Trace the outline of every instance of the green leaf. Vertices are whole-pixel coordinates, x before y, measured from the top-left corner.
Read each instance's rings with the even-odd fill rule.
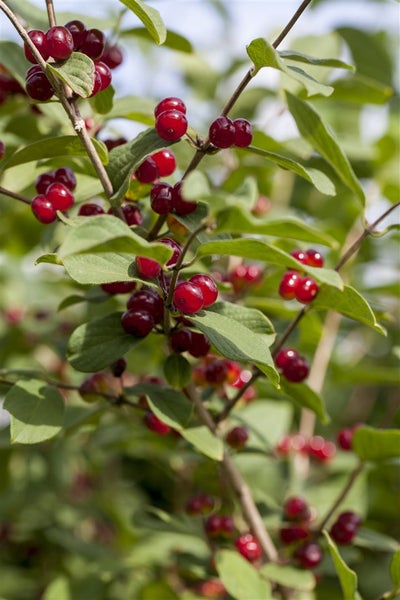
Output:
[[[60,79],[71,88],[74,93],[81,97],[86,98],[90,96],[93,90],[94,80],[94,64],[91,58],[90,58],[81,52],[73,52],[67,60],[55,66],[48,63],[46,69],[51,73]]]
[[[314,589],[316,584],[314,574],[309,571],[301,570],[291,566],[269,563],[261,567],[259,573],[273,582],[284,586],[288,588],[292,588],[297,590],[310,591]]]
[[[313,307],[318,308],[331,309],[373,328],[380,333],[385,335],[385,331],[377,322],[374,313],[366,300],[351,286],[345,286],[343,290],[331,287],[322,287],[317,296],[313,302]]]
[[[373,552],[379,552],[389,553],[400,549],[399,541],[385,534],[369,529],[363,527],[358,530],[353,542],[356,545],[361,547],[370,549]]]
[[[251,216],[248,211],[239,206],[232,206],[217,213],[217,221],[216,232],[243,233],[252,233],[277,237],[288,238],[317,244],[321,244],[333,247],[337,246],[337,242],[333,237],[317,228],[310,225],[294,217],[289,216],[279,219],[263,219]]]
[[[286,92],[288,106],[291,113],[295,120],[300,133],[327,161],[331,165],[345,185],[347,185],[363,203],[365,199],[363,190],[356,176],[348,159],[341,148],[334,133],[319,114],[307,103],[294,96],[288,92]]]
[[[193,426],[180,431],[181,436],[195,447],[198,451],[212,459],[212,460],[221,461],[223,457],[224,447],[222,440],[216,436],[205,426]]]
[[[327,531],[322,531],[327,541],[329,550],[334,564],[337,575],[338,575],[343,593],[343,597],[347,600],[357,600],[357,574],[347,566],[339,553],[335,543],[332,540]]]
[[[311,183],[322,193],[328,195],[334,195],[336,190],[334,185],[332,182],[323,172],[313,168],[305,167],[297,161],[279,154],[262,149],[251,145],[246,149],[250,152],[264,157],[268,160],[278,165],[285,170],[290,170]]]
[[[354,434],[352,441],[352,450],[358,455],[361,460],[369,461],[380,460],[390,458],[400,457],[400,429],[376,429],[364,426],[357,429]]]
[[[45,138],[26,146],[12,154],[6,162],[1,167],[5,169],[34,161],[50,158],[67,156],[71,156],[75,157],[80,156],[86,157],[87,153],[79,138],[73,135]],[[108,160],[108,152],[104,143],[99,140],[92,138],[93,143],[102,163],[106,164]]]
[[[48,586],[43,597],[43,600],[72,600],[72,598],[69,586],[68,579],[64,577],[60,576],[53,580]]]
[[[275,368],[269,347],[273,340],[270,336],[263,333],[256,333],[250,329],[247,325],[226,316],[210,311],[202,311],[199,315],[191,316],[190,319],[200,331],[204,333],[224,357],[237,361],[254,362],[270,379],[274,385],[279,385],[279,375]]]
[[[64,416],[64,402],[62,397],[56,389],[47,385],[43,382],[38,380],[23,380],[16,383],[6,395],[4,407],[11,415],[11,443],[32,444],[42,442],[56,436],[62,428]]]
[[[350,102],[363,105],[367,103],[380,105],[386,103],[394,94],[393,88],[374,80],[358,74],[354,74],[353,76],[335,80],[334,85],[334,91],[332,95],[332,100]]]
[[[291,383],[283,379],[282,378],[281,383],[283,389],[288,395],[291,398],[302,407],[309,409],[317,415],[323,424],[326,424],[330,422],[330,418],[326,412],[322,399],[317,393],[304,383]]]
[[[187,53],[193,53],[193,47],[190,41],[179,33],[169,30],[168,29],[165,41],[163,44],[164,46],[176,51]],[[132,29],[123,30],[121,33],[121,37],[133,36],[149,40],[151,40],[151,37],[146,29],[142,28],[130,28]]]
[[[179,354],[173,353],[169,355],[164,363],[163,368],[164,374],[168,383],[174,387],[178,388],[182,388],[188,385],[191,379],[192,368],[188,360]]]
[[[62,266],[62,262],[55,253],[47,253],[38,257],[35,261],[35,265],[43,263],[44,264],[52,264]]]
[[[165,41],[167,33],[165,26],[158,11],[155,9],[149,6],[140,0],[120,0],[120,2],[129,8],[141,21],[157,44],[163,44]]]
[[[333,90],[332,86],[327,86],[318,82],[299,68],[287,66],[277,51],[263,38],[257,38],[251,42],[247,48],[247,52],[254,65],[254,76],[262,67],[270,67],[279,70],[300,83],[307,91],[309,95],[321,94],[327,96],[331,94]]]
[[[246,326],[255,333],[265,334],[269,336],[269,343],[272,344],[275,338],[275,331],[272,323],[261,311],[230,302],[218,301],[208,308],[208,312],[214,312],[239,322]]]
[[[203,244],[198,250],[198,256],[202,256],[215,254],[237,256],[260,261],[281,266],[287,268],[299,269],[299,263],[291,256],[280,249],[260,239],[241,238],[241,239],[213,241]],[[335,271],[329,269],[310,267],[301,264],[301,269],[311,275],[317,282],[327,284],[342,289],[344,284],[339,274]]]
[[[17,80],[21,85],[25,85],[25,79],[27,68],[27,64],[21,44],[17,44],[10,41],[2,41],[0,43],[0,49],[1,63]]]
[[[264,599],[271,598],[271,588],[267,581],[261,577],[259,572],[244,558],[236,552],[231,550],[222,550],[217,552],[215,557],[216,567],[220,578],[229,593],[237,600]]]
[[[171,145],[171,143],[161,139],[154,129],[148,129],[138,135],[135,139],[130,142],[114,148],[110,153],[109,158],[109,162],[106,168],[115,192],[113,200],[113,205],[118,205],[123,196],[126,189],[127,189],[130,175],[145,158],[157,150]]]
[[[317,58],[298,52],[289,50],[287,51],[279,51],[278,53],[283,59],[288,60],[305,63],[311,65],[323,67],[338,68],[343,69],[354,70],[354,66],[341,60],[332,58]]]
[[[145,384],[139,384],[126,389],[126,393],[129,397],[132,393],[136,396],[141,396],[146,395],[148,399],[151,410],[155,413],[158,418],[175,429],[182,432],[182,430],[187,424],[190,418],[192,411],[192,407],[186,396],[181,391],[156,384],[147,383]]]
[[[107,115],[110,113],[113,107],[113,103],[115,91],[112,85],[109,85],[106,89],[96,94],[90,101],[92,107],[97,114]]]
[[[390,565],[390,573],[393,584],[395,589],[400,588],[400,549],[394,553]]]
[[[104,317],[90,321],[79,326],[72,334],[69,340],[67,350],[67,357],[71,365],[79,371],[86,372],[95,372],[107,367],[116,360],[122,356],[141,341],[141,338],[136,338],[126,333],[121,326],[120,321],[122,312],[110,314]]]

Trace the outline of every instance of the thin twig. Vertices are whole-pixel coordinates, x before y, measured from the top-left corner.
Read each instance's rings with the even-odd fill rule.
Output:
[[[317,533],[321,533],[324,528],[345,498],[351,489],[354,483],[358,477],[361,473],[364,467],[364,463],[359,463],[356,467],[351,473],[344,487],[339,494],[326,514],[322,519],[318,526]]]
[[[0,195],[8,196],[14,199],[18,200],[27,204],[31,203],[30,199],[20,194],[11,191],[4,188],[0,186]]]
[[[56,26],[56,18],[54,9],[53,0],[46,0],[46,6],[48,17],[48,19],[50,27],[52,27]]]

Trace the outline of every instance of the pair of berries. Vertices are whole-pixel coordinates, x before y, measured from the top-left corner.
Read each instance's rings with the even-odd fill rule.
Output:
[[[330,528],[330,535],[335,542],[341,545],[346,545],[352,542],[362,522],[361,516],[351,511],[347,511],[340,514]]]
[[[281,438],[276,447],[276,451],[282,456],[287,456],[294,452],[301,452],[320,462],[325,462],[332,459],[335,455],[336,451],[336,447],[334,443],[318,435],[313,436],[307,440],[303,435],[297,434],[292,435],[286,435]]]
[[[153,187],[150,194],[150,202],[152,210],[156,213],[161,215],[165,215],[173,212],[178,215],[183,216],[192,212],[197,209],[197,202],[184,199],[182,192],[182,182],[180,181],[173,186],[167,183],[156,183]]]
[[[229,538],[233,536],[235,531],[234,523],[232,517],[228,515],[224,515],[212,514],[207,517],[204,524],[204,529],[209,538]]]
[[[169,342],[172,350],[177,353],[187,352],[193,357],[197,358],[208,355],[211,345],[208,339],[203,333],[194,331],[186,327],[179,329],[174,329],[169,336]]]
[[[282,348],[276,355],[275,360],[275,364],[285,378],[292,383],[301,382],[306,379],[309,373],[309,364],[306,359],[299,354],[294,348]]]
[[[186,115],[186,107],[184,103],[180,98],[174,97],[167,97],[160,101],[156,106],[154,110],[155,122],[155,129],[160,138],[167,141],[178,141],[186,133],[188,126]]]
[[[233,120],[224,115],[215,119],[211,124],[209,128],[209,141],[217,148],[223,149],[235,146],[244,148],[250,145],[253,136],[251,124],[245,119],[241,118]]]
[[[130,226],[134,226],[139,225],[143,222],[143,217],[141,211],[137,206],[130,204],[125,204],[121,206],[122,213],[123,211],[125,222]],[[85,203],[80,206],[78,212],[78,216],[83,216],[88,217],[100,215],[105,214],[104,210],[99,204],[93,203]],[[112,209],[108,209],[108,214],[113,214]]]
[[[318,285],[312,277],[304,276],[297,270],[290,269],[282,277],[279,287],[279,293],[282,298],[289,300],[296,298],[300,302],[306,304],[310,303],[317,295],[319,290]],[[291,252],[291,255],[302,264],[319,268],[323,266],[324,262],[323,258],[319,251],[312,249],[306,251],[298,250]]]
[[[65,211],[72,207],[74,203],[74,196],[71,191],[76,188],[76,180],[72,170],[67,167],[60,168],[52,172],[41,174],[36,181],[36,188],[39,193],[32,199],[31,206],[32,211],[35,216],[41,223],[48,224],[55,221],[57,217],[57,211]]]
[[[172,174],[176,168],[176,158],[173,152],[168,149],[163,149],[147,157],[134,172],[134,177],[141,183],[149,184],[154,182],[161,177],[166,177]]]
[[[218,296],[218,290],[215,281],[209,275],[203,274],[196,274],[187,281],[183,281],[176,286],[174,290],[172,299],[174,307],[179,311],[187,315],[195,314],[202,309],[211,306],[216,300]]]
[[[283,516],[284,520],[290,523],[280,528],[279,533],[281,542],[286,545],[301,541],[307,539],[310,534],[309,527],[315,511],[309,505],[305,499],[299,496],[291,496],[284,501],[283,508]]]
[[[214,499],[211,495],[201,492],[189,498],[186,503],[185,510],[186,513],[191,516],[200,515],[204,515],[209,513],[213,510],[215,503]]]
[[[239,536],[235,541],[235,546],[239,553],[247,560],[252,563],[256,562],[256,561],[262,557],[263,552],[260,544],[253,534],[248,532]]]
[[[135,259],[135,263],[137,274],[144,279],[150,280],[159,276],[162,270],[162,267],[160,263],[154,259],[138,256]],[[168,246],[173,250],[173,253],[169,260],[166,262],[166,266],[171,267],[175,266],[181,254],[182,249],[180,245],[171,238],[162,238],[156,241]]]
[[[142,288],[134,292],[129,298],[126,305],[126,310],[121,317],[121,324],[123,329],[129,334],[139,338],[145,337],[151,332],[154,327],[162,322],[164,311],[164,302],[160,295],[154,289],[148,289]]]

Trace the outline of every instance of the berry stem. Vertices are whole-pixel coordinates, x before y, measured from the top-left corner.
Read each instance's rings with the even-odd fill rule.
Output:
[[[0,195],[4,195],[23,202],[27,204],[31,203],[30,199],[27,198],[22,195],[19,194],[6,189],[0,186]]]
[[[53,2],[53,0],[46,0],[46,6],[48,17],[48,19],[50,27],[52,27],[56,26],[56,19],[54,7]]]

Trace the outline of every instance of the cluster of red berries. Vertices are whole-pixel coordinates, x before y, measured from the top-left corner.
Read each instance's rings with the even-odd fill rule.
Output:
[[[210,342],[205,334],[193,330],[187,327],[179,328],[179,327],[172,330],[169,336],[169,343],[173,352],[178,353],[187,352],[192,356],[196,358],[206,356],[209,352],[211,346]]]
[[[156,183],[153,187],[150,194],[150,202],[152,210],[156,213],[162,215],[166,215],[173,212],[178,215],[182,216],[193,212],[197,207],[197,201],[185,199],[182,192],[182,181],[180,181],[173,186],[165,182]]]
[[[166,177],[172,174],[176,168],[176,158],[173,152],[166,148],[149,155],[139,166],[134,173],[134,177],[141,183],[149,184],[154,182],[161,177]]]
[[[141,211],[139,207],[135,205],[129,203],[121,205],[121,209],[124,215],[125,222],[130,226],[140,225],[143,221],[143,217]],[[105,214],[105,210],[97,203],[92,202],[90,203],[85,203],[80,205],[78,212],[79,216],[91,217],[103,214]],[[107,212],[109,214],[113,214],[113,210],[110,208]]]
[[[240,364],[235,361],[229,359],[218,357],[212,354],[207,354],[202,362],[194,367],[193,374],[194,383],[199,386],[205,386],[209,385],[217,387],[228,385],[240,390],[248,382],[253,373],[247,369],[242,368]],[[242,398],[245,402],[249,402],[254,399],[256,392],[254,386],[249,386],[243,394]]]
[[[227,515],[212,514],[207,517],[204,523],[204,530],[208,537],[213,539],[220,538],[232,538],[235,532],[235,528],[233,520],[231,516]]]
[[[32,200],[31,205],[32,212],[41,223],[47,224],[56,221],[58,210],[63,211],[67,210],[73,206],[74,202],[74,195],[72,193],[76,186],[76,178],[74,172],[68,167],[61,167],[53,171],[43,173],[36,178],[35,186],[38,193]]]
[[[315,509],[312,508],[305,499],[300,496],[291,496],[284,501],[283,508],[283,518],[286,524],[280,528],[279,533],[281,542],[285,545],[294,545],[293,558],[298,565],[306,569],[311,569],[317,566],[321,561],[323,557],[323,551],[320,545],[311,539],[309,539],[311,535],[310,527],[312,522],[316,515]]]
[[[74,51],[83,53],[94,61],[94,82],[92,96],[105,89],[111,84],[112,76],[110,71],[122,62],[122,53],[117,46],[106,46],[105,34],[99,29],[86,29],[84,23],[78,20],[72,20],[64,26],[52,26],[45,32],[36,28],[28,32],[28,36],[46,62],[50,57],[56,61],[62,61],[68,59]],[[46,75],[36,63],[36,59],[28,45],[24,43],[24,50],[27,60],[35,65],[26,72],[26,91],[33,100],[46,101],[53,97],[54,91]]]
[[[181,282],[177,284],[174,290],[172,299],[175,309],[187,315],[195,314],[204,308],[208,308],[217,300],[218,294],[218,289],[214,280],[211,276],[204,274],[196,274],[186,281]]]
[[[189,516],[204,515],[209,514],[214,508],[215,502],[214,498],[210,495],[204,492],[200,492],[190,497],[187,501],[185,507],[185,511]]]
[[[160,138],[167,141],[178,141],[186,133],[188,126],[186,115],[186,107],[184,103],[180,98],[174,97],[167,97],[160,101],[156,106],[154,110],[155,122],[155,129]]]
[[[303,276],[302,273],[296,270],[290,269],[282,277],[279,287],[279,293],[283,299],[290,300],[295,298],[300,302],[306,304],[311,302],[317,295],[319,290],[316,282],[311,276]],[[306,251],[298,250],[291,252],[292,256],[297,259],[300,263],[305,265],[319,268],[323,267],[324,260],[320,252],[314,249],[310,249]]]
[[[332,442],[319,435],[312,436],[307,440],[303,435],[297,434],[286,435],[281,438],[276,447],[277,453],[285,457],[297,452],[300,452],[320,462],[325,462],[332,459],[336,453],[336,445]]]
[[[129,334],[141,338],[147,336],[155,326],[161,323],[163,319],[164,309],[164,303],[162,298],[157,291],[151,288],[147,289],[143,287],[133,292],[130,296],[126,304],[126,309],[121,318],[121,322],[122,328]]]
[[[293,348],[283,348],[276,354],[275,361],[276,367],[280,370],[283,376],[290,382],[297,383],[304,381],[307,377],[309,373],[309,362]]]
[[[241,118],[233,120],[224,115],[215,119],[211,124],[209,128],[209,141],[217,148],[223,149],[235,146],[244,148],[250,145],[253,137],[252,126],[248,120]]]
[[[347,511],[340,514],[330,528],[330,535],[335,542],[340,545],[346,545],[352,542],[362,522],[361,516],[351,511]]]
[[[228,275],[227,280],[231,283],[233,290],[236,294],[241,293],[247,290],[249,286],[253,286],[261,282],[263,274],[263,271],[261,267],[255,264],[248,264],[242,263],[233,269]]]

